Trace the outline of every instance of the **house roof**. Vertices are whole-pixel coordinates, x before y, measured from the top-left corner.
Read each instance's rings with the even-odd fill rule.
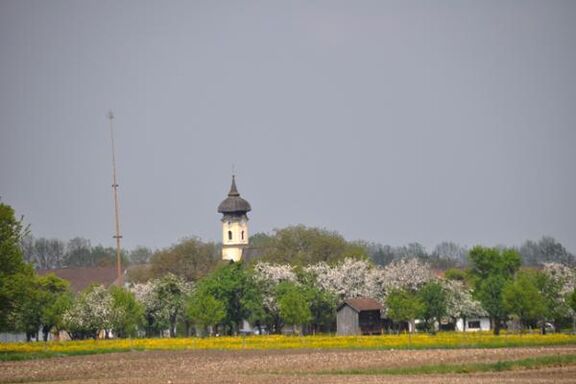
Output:
[[[260,248],[251,247],[247,247],[242,249],[242,259],[247,262],[262,257],[263,253],[264,253],[264,249]]]
[[[235,176],[233,174],[232,178],[232,182],[230,190],[226,199],[222,201],[218,207],[218,213],[228,214],[239,213],[244,214],[250,211],[251,207],[249,203],[245,199],[241,198],[236,186],[235,180]]]
[[[44,275],[54,273],[56,276],[68,281],[72,290],[75,292],[79,292],[94,284],[100,284],[108,287],[116,282],[117,279],[116,268],[112,266],[113,267],[76,267],[56,269],[46,269],[37,271],[39,275]]]
[[[349,299],[346,299],[343,303],[338,306],[337,310],[340,310],[343,306],[347,305],[357,312],[377,310],[382,310],[382,305],[376,300],[372,298],[353,298]]]

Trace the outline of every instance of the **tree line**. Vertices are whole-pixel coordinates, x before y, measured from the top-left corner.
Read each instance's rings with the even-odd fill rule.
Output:
[[[345,258],[365,258],[377,265],[384,266],[395,260],[411,258],[416,258],[436,269],[462,268],[469,266],[468,249],[456,243],[447,241],[440,243],[430,252],[421,244],[416,242],[401,246],[394,246],[362,241],[346,241],[339,233],[317,228],[311,228],[299,225],[276,230],[272,234],[258,233],[250,238],[251,248],[258,249],[257,258],[263,261],[301,265],[311,264],[322,261],[336,262]],[[220,257],[220,244],[205,242],[193,237],[184,239],[172,246],[156,251],[143,246],[121,251],[123,265],[147,265],[147,267],[134,267],[132,274],[137,280],[144,280],[161,276],[167,272],[180,273],[183,267],[187,270],[184,277],[192,280],[204,274],[216,265]],[[37,238],[28,233],[21,241],[24,260],[38,269],[51,269],[69,267],[114,266],[116,256],[114,248],[100,245],[92,246],[90,240],[80,237],[72,238],[66,242],[58,239]],[[566,265],[576,265],[576,257],[552,237],[545,236],[537,241],[528,240],[518,247],[498,246],[499,249],[514,249],[519,253],[522,266],[535,267],[554,262]]]
[[[276,230],[273,235],[257,234],[252,243],[259,251],[255,257],[240,264],[220,261],[218,245],[191,238],[149,255],[148,263],[139,265],[125,287],[109,287],[93,286],[77,294],[71,293],[67,283],[53,275],[38,276],[30,263],[25,262],[23,241],[26,231],[10,206],[0,203],[0,330],[21,330],[33,339],[40,331],[46,339],[51,331],[65,331],[73,338],[91,338],[109,335],[117,337],[205,334],[239,334],[246,320],[260,332],[277,333],[288,327],[300,333],[334,332],[336,306],[346,298],[372,297],[383,303],[384,313],[391,322],[388,331],[395,332],[420,318],[426,331],[435,332],[440,324],[454,324],[457,319],[484,316],[490,317],[495,333],[512,318],[520,329],[540,327],[545,331],[548,321],[561,327],[574,318],[576,307],[576,272],[569,257],[562,263],[545,263],[543,268],[522,267],[523,257],[519,249],[475,247],[465,252],[466,262],[440,273],[417,245],[399,247],[387,262],[379,263],[372,252],[387,254],[381,247],[346,241],[338,233],[300,226]],[[444,244],[445,255],[460,255],[461,249]]]
[[[54,238],[34,237],[31,233],[27,233],[22,237],[21,246],[24,260],[38,270],[54,269],[70,267],[80,267],[111,266],[115,265],[116,259],[116,253],[115,248],[99,245],[93,246],[88,239],[81,237],[75,237],[67,241]],[[154,252],[150,249],[143,246],[139,246],[130,251],[122,249],[121,254],[123,265],[147,263]]]

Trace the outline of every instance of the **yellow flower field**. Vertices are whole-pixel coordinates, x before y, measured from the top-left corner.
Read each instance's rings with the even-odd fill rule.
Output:
[[[131,339],[94,340],[54,342],[14,343],[0,343],[0,355],[21,354],[37,354],[56,355],[101,353],[137,350],[175,350],[198,349],[233,350],[254,349],[258,350],[277,349],[405,349],[462,348],[466,347],[479,348],[487,348],[556,345],[576,344],[576,335],[552,334],[543,336],[538,334],[504,334],[496,337],[489,333],[478,333],[470,334],[447,332],[434,335],[422,334],[408,335],[356,336],[333,336],[323,335],[302,337],[273,335],[265,336],[233,337]]]

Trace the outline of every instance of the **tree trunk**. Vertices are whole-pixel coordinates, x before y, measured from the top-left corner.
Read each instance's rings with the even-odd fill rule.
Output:
[[[500,323],[499,319],[494,319],[494,335],[496,335],[496,336],[500,335]]]

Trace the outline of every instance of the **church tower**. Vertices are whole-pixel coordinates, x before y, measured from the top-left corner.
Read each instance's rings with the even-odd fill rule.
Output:
[[[250,205],[245,199],[241,198],[236,186],[234,174],[233,174],[231,187],[227,198],[221,202],[218,208],[218,212],[224,214],[221,220],[222,224],[222,260],[231,260],[237,262],[242,259],[243,250],[248,246],[248,218],[246,214],[252,209]]]

